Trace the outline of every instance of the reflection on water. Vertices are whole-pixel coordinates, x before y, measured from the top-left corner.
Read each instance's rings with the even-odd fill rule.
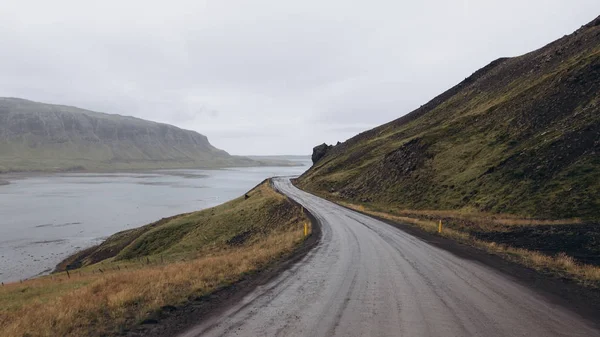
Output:
[[[296,167],[273,167],[235,168],[219,170],[170,170],[130,173],[85,174],[81,173],[32,176],[11,180],[9,185],[0,186],[0,281],[5,282],[15,281],[49,271],[62,259],[75,251],[98,243],[108,236],[119,231],[136,227],[173,215],[212,207],[239,196],[265,179],[273,176],[302,174],[309,166]],[[305,159],[304,165],[311,165]]]

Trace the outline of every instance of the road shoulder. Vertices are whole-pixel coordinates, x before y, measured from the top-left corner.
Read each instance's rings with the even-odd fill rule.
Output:
[[[587,288],[580,285],[569,279],[552,277],[527,267],[507,260],[497,255],[492,254],[477,248],[460,243],[451,239],[427,232],[414,225],[395,221],[379,217],[335,203],[351,211],[376,219],[422,240],[433,246],[444,250],[458,257],[476,262],[491,268],[505,275],[517,283],[531,289],[536,293],[555,305],[563,307],[581,316],[597,328],[600,328],[599,316],[600,318],[600,290]]]

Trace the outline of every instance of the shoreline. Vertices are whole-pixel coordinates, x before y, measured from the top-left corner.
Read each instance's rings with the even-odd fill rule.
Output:
[[[307,166],[298,159],[294,158],[289,160],[270,159],[255,160],[259,165],[230,165],[218,166],[220,165],[201,167],[188,167],[184,166],[176,167],[158,167],[136,168],[93,168],[89,169],[82,166],[81,167],[42,169],[22,169],[2,168],[0,171],[0,177],[4,177],[12,175],[36,175],[53,174],[76,173],[120,173],[141,172],[171,170],[217,170],[235,168],[250,168],[254,167],[258,168],[263,167],[278,167],[282,168],[289,167],[303,167]],[[308,161],[308,158],[303,161]]]
[[[13,248],[13,243],[5,243],[0,254],[5,256],[0,260],[1,278],[5,283],[33,278],[50,273],[66,258],[92,246],[100,244],[108,237],[121,231],[144,226],[162,218],[217,206],[244,193],[258,181],[274,175],[297,175],[306,169],[306,162],[304,166],[293,168],[246,168],[203,170],[138,170],[107,175],[103,177],[95,177],[95,173],[65,173],[27,172],[0,174],[0,181],[11,184],[0,190],[5,193],[0,213],[12,221],[5,223],[9,239],[22,241],[17,252]],[[84,203],[99,203],[110,206],[112,211],[122,214],[117,217],[112,215],[103,221],[65,205],[68,216],[57,210],[61,202],[67,202],[73,197],[84,198]],[[42,205],[30,216],[14,210],[26,204],[31,204],[33,195],[50,201],[55,207]],[[54,239],[70,238],[64,245],[50,244],[36,244],[37,236]],[[31,233],[15,229],[17,225],[26,228],[31,228]],[[115,191],[104,195],[98,191],[108,188]],[[145,202],[148,196],[159,199],[155,202]],[[124,198],[132,200],[122,203],[116,201]],[[135,211],[137,207],[144,210],[142,215]],[[51,195],[45,195],[48,189],[52,190]],[[124,188],[132,188],[129,192]]]
[[[191,170],[214,171],[218,171],[231,169],[254,168],[262,168],[266,167],[283,168],[308,167],[306,164],[298,163],[295,165],[275,165],[271,166],[267,165],[259,166],[235,166],[217,167],[195,168],[165,168],[143,169],[99,169],[75,171],[69,170],[65,170],[17,171],[0,172],[0,186],[10,185],[12,180],[19,180],[34,177],[42,177],[58,175],[75,174],[136,174],[155,174],[160,173],[164,174],[170,172],[175,173],[180,170]],[[182,176],[185,174],[172,174],[175,175]]]
[[[292,161],[291,165],[268,165],[246,166],[233,166],[211,167],[185,167],[153,168],[143,168],[117,169],[93,169],[71,170],[67,169],[47,170],[18,170],[0,171],[0,181],[0,185],[5,185],[10,184],[10,181],[5,179],[20,179],[28,177],[43,176],[62,174],[104,174],[127,173],[144,173],[165,172],[181,170],[200,170],[213,171],[240,168],[256,168],[273,167],[277,168],[310,167],[300,162],[295,163]]]

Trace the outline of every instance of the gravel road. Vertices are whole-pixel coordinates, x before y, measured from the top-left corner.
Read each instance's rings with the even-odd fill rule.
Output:
[[[303,260],[266,285],[258,288],[243,300],[217,317],[208,320],[179,336],[183,337],[204,336],[538,336],[600,336],[600,332],[589,322],[572,312],[551,302],[532,290],[514,281],[508,276],[475,261],[463,259],[380,221],[349,210],[295,188],[288,179],[278,178],[273,181],[277,188],[309,209],[322,225],[322,241]]]

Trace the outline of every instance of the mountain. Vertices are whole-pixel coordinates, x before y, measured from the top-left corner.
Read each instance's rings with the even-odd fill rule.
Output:
[[[335,199],[374,204],[383,208],[391,206],[416,210],[456,210],[506,213],[543,218],[563,218],[567,217],[600,218],[600,17],[571,34],[551,43],[540,49],[518,57],[497,59],[473,74],[460,83],[409,114],[386,124],[360,134],[336,146],[321,145],[315,149],[315,165],[297,180],[300,187]]]
[[[231,156],[227,152],[213,147],[205,136],[193,131],[185,130],[170,125],[152,122],[132,117],[94,112],[73,107],[39,103],[17,98],[0,98],[0,172],[15,171],[48,171],[182,168],[205,168],[235,166],[259,166],[265,163],[243,157]]]

